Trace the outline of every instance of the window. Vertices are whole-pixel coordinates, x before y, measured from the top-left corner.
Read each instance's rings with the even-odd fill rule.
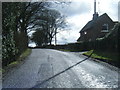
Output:
[[[108,24],[103,24],[102,27],[102,31],[100,32],[108,32]]]
[[[85,36],[87,33],[88,32],[84,32]]]

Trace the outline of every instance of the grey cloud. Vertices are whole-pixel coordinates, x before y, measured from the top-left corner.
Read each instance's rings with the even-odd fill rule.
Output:
[[[81,2],[83,1],[79,2],[74,2],[76,1],[73,2],[72,0],[71,4],[67,5],[60,6],[60,5],[55,6],[55,8],[65,15],[68,16],[72,16],[85,13],[89,13],[91,9],[91,5],[90,7],[89,3]]]

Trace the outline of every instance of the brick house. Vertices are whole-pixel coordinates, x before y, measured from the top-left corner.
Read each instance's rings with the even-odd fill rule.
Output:
[[[89,41],[93,41],[97,39],[97,38],[101,38],[105,36],[107,32],[108,34],[109,30],[113,28],[115,24],[109,16],[105,13],[102,15],[100,17],[96,11],[96,0],[94,3],[94,10],[93,19],[90,21],[83,27],[79,33],[80,33],[80,36],[77,41],[80,42]]]
[[[101,38],[105,36],[107,32],[108,34],[109,30],[113,28],[114,24],[115,24],[109,16],[105,13],[102,15],[97,17],[97,18],[90,21],[84,26],[80,32],[80,36],[77,41],[79,42],[80,41],[93,41],[97,39],[97,38]]]

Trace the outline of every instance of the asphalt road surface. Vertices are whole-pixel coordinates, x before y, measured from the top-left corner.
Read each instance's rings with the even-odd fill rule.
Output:
[[[118,69],[115,67],[110,65],[103,62],[98,62],[94,61],[91,59],[90,58],[71,68],[68,68],[75,64],[85,59],[86,57],[82,55],[80,54],[82,53],[66,52],[49,49],[33,49],[31,54],[22,64],[8,72],[3,81],[3,88],[118,88]]]

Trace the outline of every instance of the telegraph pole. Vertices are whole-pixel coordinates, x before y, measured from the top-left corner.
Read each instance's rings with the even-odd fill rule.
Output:
[[[57,35],[57,29],[55,29],[55,45],[57,45],[57,38],[56,33]]]

